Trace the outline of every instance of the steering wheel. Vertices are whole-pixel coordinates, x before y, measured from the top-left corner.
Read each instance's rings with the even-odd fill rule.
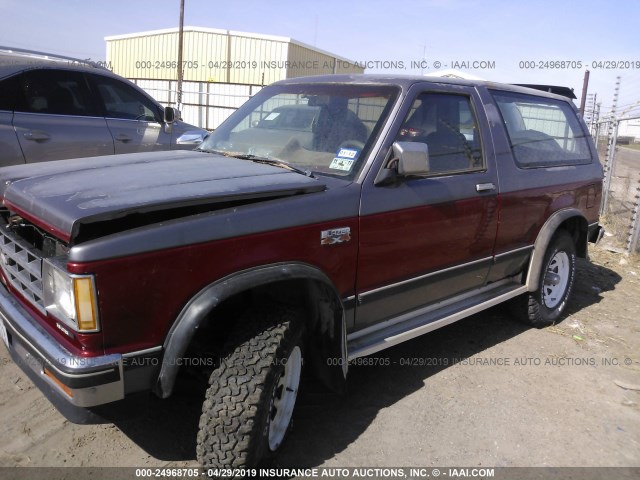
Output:
[[[290,158],[294,153],[302,148],[302,147],[299,141],[296,137],[292,137],[284,146],[278,154],[278,158]]]

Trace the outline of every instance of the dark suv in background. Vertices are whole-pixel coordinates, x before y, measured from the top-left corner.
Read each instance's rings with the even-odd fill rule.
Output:
[[[207,131],[179,120],[179,112],[171,107],[163,107],[137,86],[94,63],[39,53],[0,47],[0,166],[62,159],[159,150],[192,149],[205,138]]]

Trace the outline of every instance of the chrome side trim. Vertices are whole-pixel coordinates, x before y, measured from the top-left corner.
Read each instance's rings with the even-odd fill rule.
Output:
[[[21,115],[38,116],[49,116],[65,118],[90,119],[105,120],[105,117],[97,116],[91,116],[73,115],[59,114],[45,113],[29,112],[16,111],[13,112]]]
[[[158,129],[162,128],[163,124],[155,121],[140,120],[130,119],[115,117],[109,117],[108,116],[104,117],[107,120],[112,120],[126,122],[130,122],[130,123],[138,125],[143,124],[147,126],[153,126],[153,127]]]
[[[501,258],[501,257],[510,255],[523,251],[528,250],[532,250],[534,247],[534,245],[530,245],[528,246],[522,247],[508,251],[497,254],[495,256],[496,259]]]
[[[514,284],[513,288],[499,295],[490,297],[486,300],[446,315],[434,321],[431,317],[421,318],[425,315],[419,311],[404,315],[406,317],[405,322],[413,321],[414,323],[418,322],[417,326],[398,333],[389,332],[386,336],[384,330],[380,332],[380,335],[372,336],[371,340],[365,344],[359,347],[352,345],[352,350],[348,355],[349,360],[363,356],[369,355],[393,346],[450,324],[498,304],[526,292],[527,290],[526,286]]]
[[[423,315],[441,308],[455,304],[488,291],[493,290],[502,285],[513,283],[511,279],[506,279],[481,287],[475,290],[469,291],[453,297],[418,309],[408,313],[405,313],[393,318],[352,333],[348,337],[349,342],[357,339],[406,321],[417,316]]]
[[[155,346],[157,347],[152,347],[147,349],[131,352],[122,354],[123,359],[124,358],[129,358],[137,356],[141,356],[145,355],[162,351],[163,347],[161,346]]]
[[[385,290],[394,288],[414,282],[420,281],[437,275],[484,262],[490,261],[493,257],[490,256],[463,264],[457,265],[412,278],[366,291],[358,295],[358,299],[360,299],[380,292]]]

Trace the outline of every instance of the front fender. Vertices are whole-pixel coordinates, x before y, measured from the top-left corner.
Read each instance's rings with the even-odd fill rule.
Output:
[[[186,304],[169,331],[163,346],[164,353],[163,360],[154,391],[161,398],[167,398],[172,392],[182,357],[199,327],[213,310],[225,300],[241,292],[280,281],[299,279],[311,280],[324,286],[332,295],[332,303],[339,305],[339,312],[335,312],[332,327],[324,331],[337,333],[331,341],[332,349],[341,356],[342,362],[334,362],[341,364],[342,376],[346,378],[346,331],[344,307],[335,287],[329,278],[319,268],[303,263],[279,263],[246,270],[221,279],[205,287]]]

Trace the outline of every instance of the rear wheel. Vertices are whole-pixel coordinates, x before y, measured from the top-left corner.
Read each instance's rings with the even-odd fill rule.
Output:
[[[542,328],[553,324],[560,318],[567,306],[574,284],[576,265],[575,243],[567,231],[559,230],[553,237],[547,249],[542,265],[538,289],[522,297],[519,307],[525,310],[526,314],[522,316],[526,323],[537,328]]]
[[[303,359],[302,331],[297,310],[279,305],[265,314],[250,312],[238,321],[243,325],[230,341],[230,352],[211,375],[204,403],[197,439],[197,459],[204,468],[252,468],[275,454],[280,448],[290,427],[302,371]]]

